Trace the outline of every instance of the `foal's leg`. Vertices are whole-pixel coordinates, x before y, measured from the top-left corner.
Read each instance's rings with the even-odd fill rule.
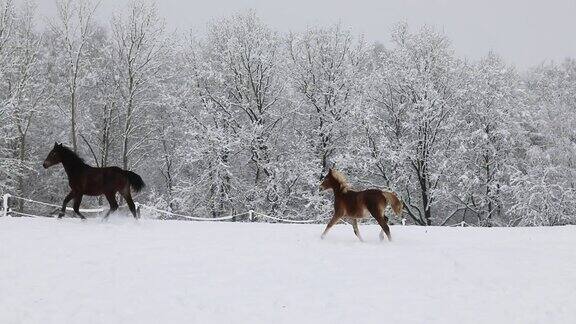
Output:
[[[133,216],[136,220],[138,218],[138,214],[137,216],[135,205],[132,199],[130,191],[128,191],[127,194],[123,195],[126,201]]]
[[[63,217],[65,214],[66,209],[67,205],[72,198],[73,198],[73,195],[72,190],[64,199],[63,204],[59,213],[58,217],[59,219]]]
[[[351,218],[352,227],[353,225],[354,232],[359,239],[360,241],[364,242],[364,241],[360,234],[358,224],[357,219],[353,218],[352,220]]]
[[[384,209],[380,210],[379,208],[374,208],[370,210],[369,210],[372,216],[375,218],[382,229],[379,236],[381,241],[384,239],[384,234],[386,235],[389,241],[391,241],[392,240],[389,226],[388,225],[388,219],[384,214]]]
[[[333,225],[334,225],[339,221],[342,216],[341,213],[336,212],[332,218],[327,225],[324,231],[321,236],[321,239],[324,239],[327,233]]]
[[[82,195],[76,195],[78,196],[74,197],[74,203],[73,207],[74,211],[81,219],[85,220],[86,218],[85,216],[80,213],[79,209],[82,199]]]
[[[103,219],[107,219],[111,213],[115,212],[118,208],[118,204],[114,193],[107,193],[105,195],[109,203],[110,207],[110,208],[106,214]]]
[[[384,216],[380,216],[382,217],[377,217],[376,219],[378,222],[382,229],[379,236],[381,241],[384,240],[384,234],[386,235],[389,241],[392,241],[390,230],[390,229],[387,223],[388,223],[388,218]]]

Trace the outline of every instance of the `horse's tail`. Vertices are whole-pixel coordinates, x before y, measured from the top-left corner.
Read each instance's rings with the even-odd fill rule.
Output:
[[[394,192],[390,191],[382,191],[382,193],[385,198],[392,208],[394,212],[397,216],[400,216],[403,208],[403,203]]]
[[[135,192],[138,192],[142,190],[145,186],[145,184],[142,178],[137,174],[131,171],[124,170],[124,172],[127,178],[130,185]]]

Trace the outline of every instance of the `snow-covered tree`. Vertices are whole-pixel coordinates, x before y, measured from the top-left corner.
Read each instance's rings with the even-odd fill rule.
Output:
[[[80,102],[83,88],[83,78],[88,72],[90,62],[86,59],[86,53],[91,45],[90,41],[97,30],[94,20],[94,15],[97,5],[86,0],[58,0],[56,3],[57,17],[50,22],[54,48],[53,53],[55,61],[54,68],[59,75],[58,84],[62,89],[57,92],[64,92],[66,95],[59,99],[59,107],[69,120],[70,126],[70,138],[72,147],[74,151],[78,150],[79,117],[82,115]]]
[[[10,144],[15,136],[11,130],[10,115],[8,109],[10,95],[4,83],[3,89],[0,89],[0,189],[5,190],[13,189],[15,184],[14,169],[18,167],[17,162],[13,157]],[[6,76],[7,71],[10,67],[11,50],[10,46],[13,41],[13,31],[15,27],[15,11],[13,2],[10,0],[0,0],[0,80],[4,80]]]
[[[117,105],[119,111],[121,124],[122,166],[126,169],[137,166],[147,157],[150,144],[150,137],[155,131],[153,122],[154,110],[160,106],[159,101],[161,97],[158,93],[158,83],[162,78],[168,44],[165,32],[165,23],[158,15],[156,7],[142,2],[131,2],[126,13],[122,16],[115,16],[112,22],[113,65],[115,69],[115,80],[119,99]]]
[[[301,34],[291,34],[288,38],[288,47],[290,62],[288,73],[292,81],[294,90],[299,95],[295,99],[295,105],[300,106],[300,111],[308,120],[306,144],[311,146],[311,159],[318,163],[317,176],[324,174],[328,167],[335,162],[335,154],[343,152],[342,146],[346,147],[346,141],[352,127],[357,127],[351,120],[362,99],[362,81],[368,65],[368,54],[367,47],[362,39],[356,40],[350,31],[338,24],[327,28],[312,28]]]
[[[539,66],[531,71],[526,82],[526,88],[530,97],[527,112],[529,119],[525,122],[530,146],[526,159],[525,164],[518,168],[515,176],[517,187],[514,191],[514,204],[511,216],[516,220],[512,225],[520,224],[533,225],[555,225],[575,222],[576,200],[576,166],[574,158],[576,154],[576,79],[576,60],[568,59],[560,64],[548,64]]]
[[[285,86],[281,75],[282,67],[282,55],[280,37],[260,21],[253,12],[213,22],[208,28],[208,34],[206,39],[194,43],[188,55],[191,76],[195,92],[195,100],[190,108],[197,108],[197,112],[191,112],[193,129],[189,135],[197,141],[194,145],[201,143],[201,150],[210,157],[200,162],[209,164],[204,169],[209,200],[216,203],[211,210],[228,209],[222,203],[227,200],[241,201],[247,206],[262,206],[275,203],[268,198],[274,195],[275,178],[280,157],[277,151],[278,137],[286,112],[282,111],[284,101],[282,97]],[[249,167],[242,170],[232,170],[232,160]],[[198,157],[192,157],[188,161],[197,161]],[[231,193],[232,186],[237,187],[237,191]]]
[[[526,135],[522,126],[522,111],[524,107],[523,93],[520,89],[520,80],[514,69],[506,65],[501,58],[490,52],[487,56],[470,66],[466,74],[469,78],[466,91],[459,115],[462,119],[461,127],[455,152],[460,164],[453,169],[450,186],[456,209],[448,215],[444,222],[448,221],[448,217],[458,214],[464,221],[468,215],[481,224],[492,224],[505,221],[505,216],[511,197],[511,175],[519,162],[523,160],[527,146]]]
[[[429,27],[424,27],[416,32],[410,32],[407,25],[401,24],[394,29],[393,36],[394,48],[380,52],[376,82],[371,97],[379,109],[375,116],[377,123],[369,138],[375,156],[388,161],[383,164],[394,168],[396,174],[382,174],[384,178],[393,179],[397,183],[393,186],[401,192],[404,199],[406,212],[417,224],[428,225],[441,216],[433,212],[433,207],[438,205],[446,175],[452,165],[453,152],[455,135],[458,129],[457,109],[461,103],[463,81],[461,63],[455,56],[445,35]],[[381,168],[382,173],[389,173],[391,169]],[[374,137],[374,133],[384,134],[382,138]]]
[[[34,128],[39,127],[37,119],[41,117],[45,104],[50,100],[51,94],[50,84],[45,81],[45,66],[44,61],[46,56],[43,50],[41,37],[34,28],[34,6],[27,1],[15,15],[15,26],[12,37],[12,41],[7,44],[7,49],[10,54],[6,60],[7,66],[0,81],[0,87],[5,96],[5,111],[10,131],[14,139],[11,146],[14,150],[13,158],[18,164],[17,168],[12,169],[12,173],[17,177],[17,190],[19,195],[25,195],[25,175],[33,166],[29,164],[32,151],[30,147],[30,135]]]

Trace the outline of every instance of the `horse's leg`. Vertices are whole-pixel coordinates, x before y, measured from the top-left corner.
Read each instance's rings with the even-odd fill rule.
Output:
[[[375,218],[382,229],[379,236],[381,241],[384,239],[384,234],[386,235],[389,241],[391,241],[392,240],[389,226],[388,225],[388,219],[384,214],[384,209],[376,208],[370,208],[369,210],[372,216]]]
[[[127,194],[123,195],[128,205],[131,212],[135,219],[139,218],[138,217],[138,214],[137,216],[135,205],[132,199],[130,191],[128,191]]]
[[[377,219],[378,222],[382,228],[382,231],[381,231],[379,236],[381,241],[384,240],[384,234],[386,235],[389,241],[392,241],[389,225],[386,223],[388,223],[388,219],[386,216],[382,216],[382,217]]]
[[[324,231],[321,236],[321,239],[324,239],[327,233],[333,225],[334,225],[339,221],[342,216],[342,214],[338,212],[335,212],[334,215],[327,225]]]
[[[86,218],[85,216],[80,213],[79,209],[82,199],[83,196],[81,195],[76,195],[74,198],[74,203],[73,207],[74,211],[81,219],[85,220]]]
[[[59,219],[63,217],[65,214],[65,212],[67,205],[72,198],[73,198],[73,195],[72,190],[64,199],[62,207],[60,212],[58,216]]]
[[[110,208],[104,217],[104,219],[107,219],[111,213],[115,212],[118,208],[118,204],[114,193],[107,193],[105,195],[109,203],[110,207]]]
[[[358,223],[357,219],[353,218],[352,217],[351,221],[354,231],[355,235],[358,237],[361,242],[365,242],[364,241],[360,234],[359,230]]]

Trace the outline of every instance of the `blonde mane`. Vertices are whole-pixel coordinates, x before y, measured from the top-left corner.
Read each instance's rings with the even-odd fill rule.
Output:
[[[341,191],[343,192],[347,192],[350,188],[350,187],[347,183],[346,177],[340,172],[334,169],[332,169],[332,177],[339,183]]]

